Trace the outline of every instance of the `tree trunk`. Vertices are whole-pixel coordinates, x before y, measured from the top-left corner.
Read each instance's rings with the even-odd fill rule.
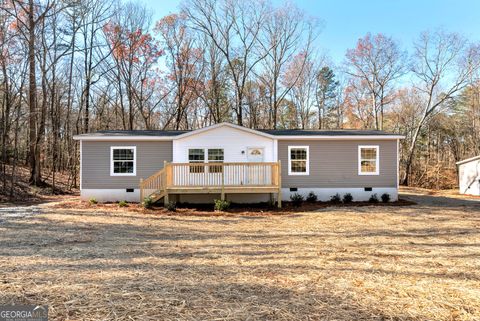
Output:
[[[417,126],[415,130],[414,137],[413,135],[411,145],[409,149],[406,163],[405,174],[404,178],[402,182],[402,185],[408,186],[410,177],[410,173],[416,146],[416,143],[422,126],[425,120],[425,117],[423,117],[419,124]]]
[[[33,0],[29,0],[28,25],[28,31],[29,35],[28,46],[29,72],[29,91],[28,95],[29,113],[29,154],[30,176],[30,184],[37,186],[40,185],[41,177],[39,162],[38,155],[39,157],[37,141],[37,117],[36,94],[36,75],[35,52],[35,26],[34,13],[35,9]]]

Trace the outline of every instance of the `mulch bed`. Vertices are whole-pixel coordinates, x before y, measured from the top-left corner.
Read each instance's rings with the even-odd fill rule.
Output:
[[[133,212],[154,215],[174,215],[197,216],[259,216],[288,215],[301,212],[310,212],[332,207],[346,208],[372,206],[379,207],[389,207],[408,206],[415,205],[415,202],[403,199],[399,199],[398,201],[385,203],[355,202],[346,204],[342,203],[322,202],[305,202],[300,206],[295,206],[290,202],[282,202],[282,208],[273,207],[266,203],[250,204],[232,204],[230,209],[226,211],[215,211],[212,204],[177,204],[177,211],[170,211],[160,205],[156,205],[150,209],[144,209],[140,204],[134,203],[130,203],[125,207],[121,207],[116,203],[105,203],[91,204],[85,201],[65,201],[56,203],[51,207],[59,209],[71,209],[108,212],[112,211]]]

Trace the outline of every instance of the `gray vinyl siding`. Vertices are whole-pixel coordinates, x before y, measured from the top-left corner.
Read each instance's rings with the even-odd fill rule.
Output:
[[[166,141],[120,142],[105,141],[82,141],[82,189],[115,189],[138,188],[140,178],[146,178],[162,168],[165,160],[171,163],[172,159],[172,141]],[[136,176],[110,176],[111,156],[110,152],[111,146],[136,146]]]
[[[292,187],[307,188],[352,188],[375,187],[397,187],[397,141],[395,140],[322,140],[317,141],[309,140],[278,140],[278,157],[282,163],[282,186],[288,188]],[[379,145],[379,159],[380,167],[379,175],[358,175],[358,145]],[[309,175],[301,176],[288,174],[288,146],[309,146]]]

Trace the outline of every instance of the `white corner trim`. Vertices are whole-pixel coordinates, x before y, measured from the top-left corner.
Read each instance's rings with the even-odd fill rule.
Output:
[[[137,160],[137,155],[136,146],[111,146],[110,149],[110,176],[136,176],[136,167],[137,163],[136,158]],[[114,168],[113,151],[116,149],[133,149],[134,154],[133,161],[133,173],[114,173]]]
[[[295,176],[305,176],[309,175],[309,146],[288,146],[288,175]],[[306,171],[305,173],[301,172],[292,172],[291,169],[291,149],[296,149],[294,148],[302,149],[306,149],[307,153],[306,166]]]
[[[358,175],[367,176],[372,176],[379,175],[379,169],[380,165],[379,158],[380,150],[379,145],[359,145],[358,148]],[[376,149],[376,171],[374,172],[362,172],[361,167],[361,149],[363,149],[364,148],[372,148]]]
[[[274,139],[273,142],[273,161],[278,162],[279,158],[278,157],[278,139]]]
[[[83,147],[81,139],[80,141],[80,168],[79,172],[80,180],[80,192],[82,189],[82,166],[83,168],[82,159],[82,151]]]
[[[396,184],[397,190],[399,187],[399,177],[400,179],[399,170],[399,139],[397,139],[396,150]]]

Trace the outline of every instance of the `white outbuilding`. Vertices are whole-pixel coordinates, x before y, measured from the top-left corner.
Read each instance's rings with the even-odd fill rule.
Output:
[[[480,195],[480,156],[476,156],[456,163],[458,167],[459,179],[459,193],[462,194],[476,195]]]

